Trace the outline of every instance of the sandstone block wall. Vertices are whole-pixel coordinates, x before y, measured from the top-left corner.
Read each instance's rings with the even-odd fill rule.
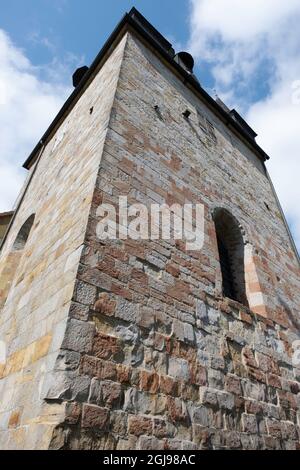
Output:
[[[64,416],[64,404],[57,403],[49,405],[45,399],[53,378],[51,373],[57,360],[64,336],[89,214],[94,188],[118,78],[119,70],[126,38],[124,38],[105,64],[46,146],[0,255],[0,286],[5,283],[5,289],[1,290],[3,306],[0,316],[0,340],[6,349],[6,360],[0,364],[0,449],[18,449],[48,448],[53,428]],[[35,221],[23,251],[13,251],[13,244],[22,225],[31,214],[35,214]]]
[[[37,223],[28,242],[0,319],[0,328],[8,338],[10,365],[4,365],[0,384],[3,400],[1,447],[96,449],[180,449],[223,448],[294,449],[299,447],[299,369],[292,362],[292,342],[299,337],[299,267],[262,163],[238,137],[222,123],[178,77],[132,33],[124,37],[66,121],[68,131],[64,136],[64,125],[58,130],[56,151],[52,155],[48,144],[35,176],[36,185],[30,193],[1,255],[3,262],[22,222],[36,204]],[[187,251],[183,242],[118,240],[106,242],[96,239],[97,209],[101,202],[117,204],[119,195],[127,195],[129,203],[203,203],[205,207],[205,244],[201,251]],[[217,207],[224,207],[232,213],[243,229],[249,309],[238,303],[222,297],[221,274],[212,212]],[[42,398],[36,396],[42,373],[44,377]],[[188,120],[181,115],[187,108],[192,112]],[[45,210],[43,218],[37,211],[41,204]]]
[[[255,155],[206,108],[136,37],[129,35],[98,176],[70,314],[71,318],[63,345],[69,388],[55,389],[54,398],[66,402],[65,420],[53,433],[51,448],[92,449],[200,449],[204,448],[265,449],[299,449],[299,369],[292,362],[292,342],[299,337],[299,267],[262,164]],[[96,210],[100,202],[118,204],[119,195],[127,195],[129,203],[203,203],[205,207],[205,243],[202,251],[186,251],[184,243],[163,241],[99,241],[96,236],[97,217]],[[228,208],[243,228],[250,309],[222,297],[220,268],[212,212],[215,207]],[[188,108],[192,113],[188,121],[181,114]]]

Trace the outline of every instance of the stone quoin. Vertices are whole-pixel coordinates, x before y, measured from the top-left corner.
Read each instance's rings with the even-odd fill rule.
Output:
[[[299,258],[265,165],[268,157],[255,141],[256,134],[235,110],[230,110],[219,100],[212,99],[204,90],[193,72],[193,61],[187,53],[175,54],[171,44],[133,8],[120,22],[91,66],[80,68],[74,76],[74,91],[24,164],[29,174],[14,211],[1,217],[2,243],[0,257],[0,334],[1,350],[0,373],[0,449],[155,449],[159,450],[234,449],[299,449],[300,399],[300,347],[300,298]],[[100,204],[117,204],[119,196],[127,196],[129,204],[200,204],[204,206],[204,243],[201,250],[188,250],[182,240],[99,240],[95,231],[100,219],[96,212]]]

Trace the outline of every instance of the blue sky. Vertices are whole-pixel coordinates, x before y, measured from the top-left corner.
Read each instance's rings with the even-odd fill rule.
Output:
[[[281,0],[145,0],[128,1],[122,0],[101,1],[97,0],[11,0],[1,3],[0,34],[0,169],[3,183],[0,187],[0,211],[7,210],[12,206],[25,175],[21,165],[28,155],[71,91],[71,75],[78,65],[90,64],[124,13],[134,6],[164,35],[172,42],[176,50],[181,49],[189,50],[194,56],[196,65],[195,71],[202,85],[213,95],[215,89],[219,96],[231,107],[236,107],[258,133],[258,143],[272,156],[268,167],[299,248],[300,245],[300,205],[294,203],[300,200],[300,186],[298,182],[300,146],[300,80],[299,45],[300,1],[296,0],[285,2]]]
[[[0,27],[9,33],[15,44],[23,49],[33,65],[49,64],[53,59],[58,57],[69,65],[76,62],[90,64],[103,44],[125,12],[130,10],[133,5],[165,36],[178,48],[187,44],[190,36],[190,21],[191,3],[187,0],[138,0],[134,2],[125,0],[114,0],[107,2],[96,0],[11,0],[2,7]],[[213,93],[214,83],[209,64],[199,57],[194,69],[201,78],[201,82],[208,91]],[[251,93],[251,99],[255,100],[266,94],[267,87],[264,71],[262,76],[254,85],[241,92]]]
[[[67,51],[79,57],[84,57],[87,63],[90,63],[125,12],[130,10],[133,5],[140,10],[163,34],[180,42],[185,43],[188,39],[188,17],[189,3],[185,0],[166,0],[160,1],[138,0],[134,2],[125,0],[100,1],[96,0],[11,0],[7,2],[2,2],[1,9],[1,27],[8,32],[16,44],[24,48],[29,59],[36,65],[49,62],[54,54],[65,55]],[[40,41],[46,38],[48,43]]]
[[[177,46],[184,46],[189,40],[189,21],[191,6],[189,0],[138,0],[134,2],[125,0],[114,0],[107,2],[96,0],[12,0],[1,7],[0,27],[7,31],[15,44],[23,49],[33,65],[49,64],[56,57],[70,65],[77,62],[89,65],[124,14],[134,6],[165,36]],[[201,70],[201,80],[208,89],[213,88],[213,81],[209,67],[203,66]],[[195,70],[200,73],[200,62],[197,63]]]

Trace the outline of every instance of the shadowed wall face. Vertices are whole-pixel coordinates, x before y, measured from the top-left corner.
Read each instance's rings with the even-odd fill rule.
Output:
[[[219,255],[222,277],[222,291],[224,296],[248,306],[246,292],[244,240],[238,223],[230,213],[223,209],[218,209],[214,211],[214,218]]]

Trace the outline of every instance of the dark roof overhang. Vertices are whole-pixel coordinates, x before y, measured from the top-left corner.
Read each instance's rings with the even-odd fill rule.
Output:
[[[14,213],[14,211],[6,211],[8,212],[4,212],[0,213],[0,219],[5,218],[12,217]]]

